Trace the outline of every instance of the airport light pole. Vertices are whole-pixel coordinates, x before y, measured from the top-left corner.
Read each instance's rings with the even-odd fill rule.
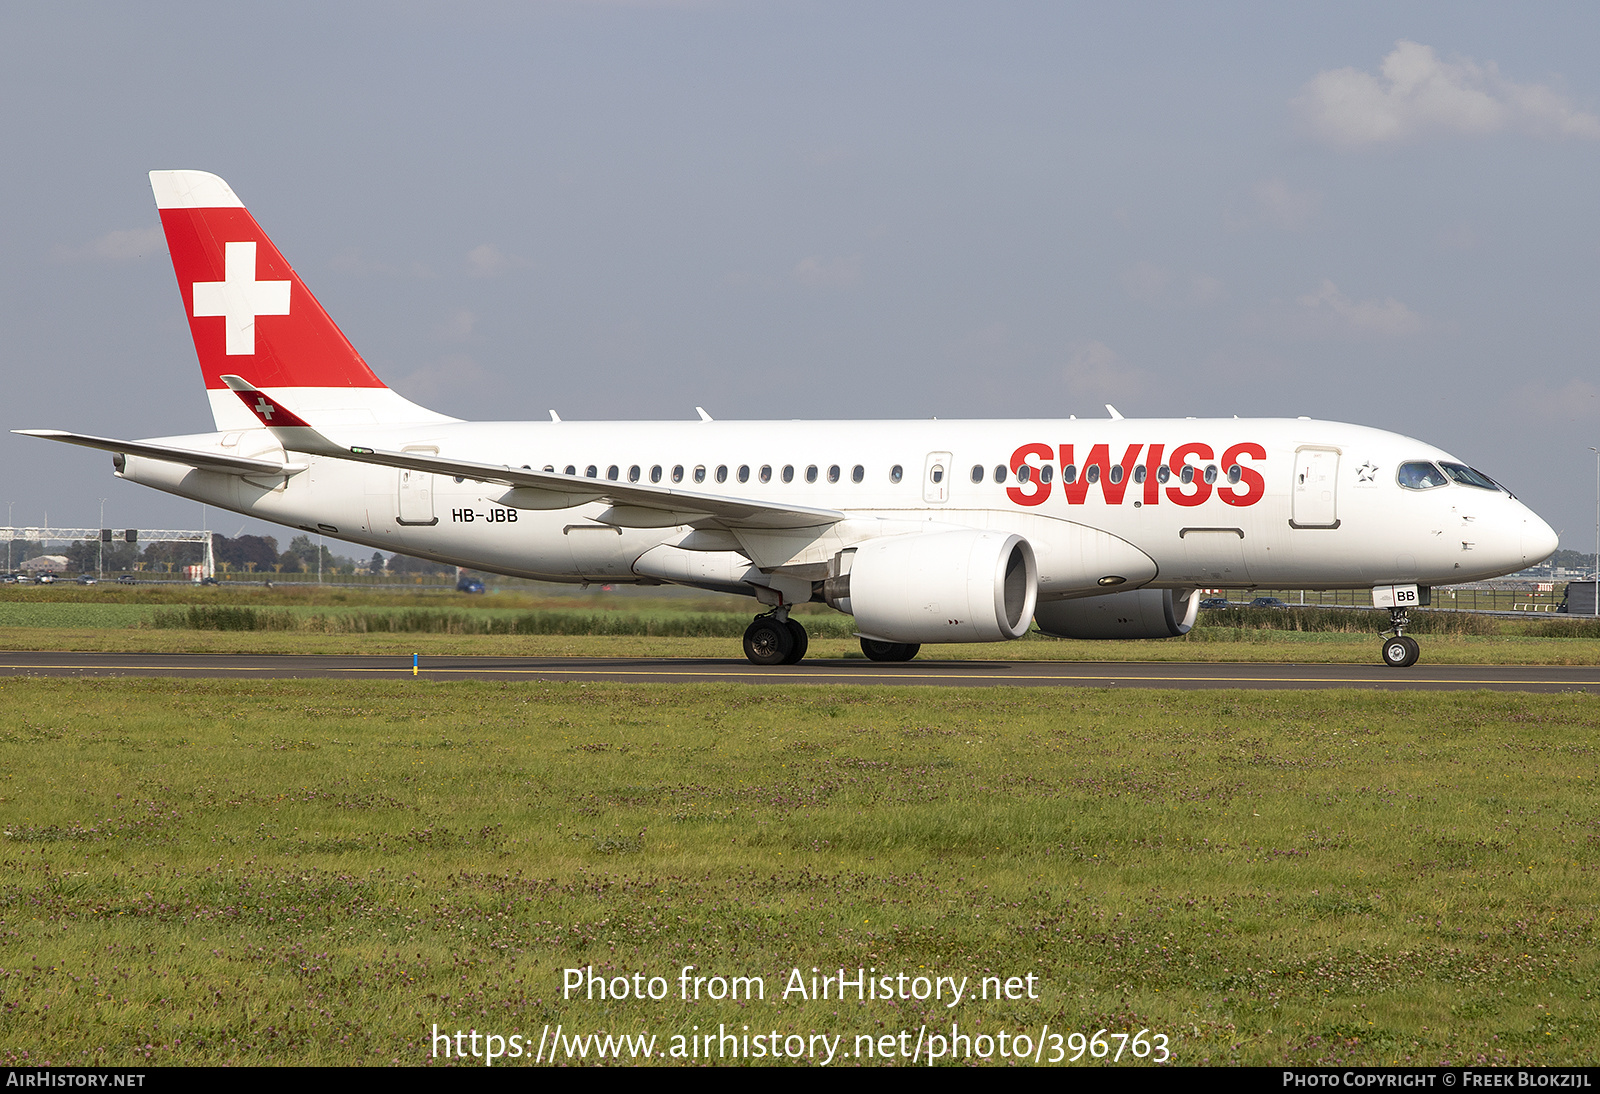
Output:
[[[1600,618],[1600,448],[1591,446],[1590,450],[1596,453],[1596,531],[1595,580],[1595,598],[1592,615]]]
[[[103,536],[97,536],[97,541],[99,545],[98,575],[98,579],[103,581],[104,577],[104,540]],[[100,521],[97,527],[102,529],[105,527],[104,516],[104,506],[107,498],[100,498]]]
[[[7,550],[7,573],[9,574],[12,569],[12,545],[14,538],[14,529],[11,527],[12,523],[12,508],[15,502],[8,502],[8,518],[7,523],[8,527]]]

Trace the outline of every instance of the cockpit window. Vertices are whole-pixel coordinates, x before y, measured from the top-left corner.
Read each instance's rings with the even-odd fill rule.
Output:
[[[1465,465],[1453,463],[1441,463],[1445,473],[1455,482],[1465,485],[1497,491],[1501,488],[1491,479],[1476,470]]]
[[[1404,488],[1416,490],[1424,490],[1445,485],[1447,480],[1433,463],[1421,461],[1403,463],[1397,471],[1397,482]]]

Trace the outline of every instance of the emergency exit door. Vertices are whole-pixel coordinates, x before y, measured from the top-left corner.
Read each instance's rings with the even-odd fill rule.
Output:
[[[1322,447],[1301,447],[1296,453],[1292,499],[1291,526],[1295,528],[1338,528],[1336,489],[1339,454],[1338,449]]]

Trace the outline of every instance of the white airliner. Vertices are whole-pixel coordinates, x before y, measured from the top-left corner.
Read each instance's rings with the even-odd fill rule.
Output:
[[[159,171],[150,176],[215,420],[216,432],[132,442],[43,429],[20,432],[110,451],[119,477],[268,521],[474,569],[549,581],[669,583],[752,596],[766,608],[744,634],[746,656],[762,666],[797,662],[807,637],[790,608],[817,600],[853,616],[866,656],[881,661],[909,660],[923,643],[1004,641],[1022,636],[1034,620],[1045,634],[1082,638],[1164,638],[1190,630],[1202,588],[1372,588],[1374,604],[1392,610],[1382,661],[1401,668],[1417,661],[1418,643],[1405,634],[1409,608],[1427,603],[1429,586],[1502,576],[1547,558],[1558,546],[1555,532],[1495,481],[1433,445],[1377,429],[1308,419],[1131,419],[1087,420],[767,422],[619,422],[469,423],[421,408],[389,389],[369,368],[223,180],[198,171]]]

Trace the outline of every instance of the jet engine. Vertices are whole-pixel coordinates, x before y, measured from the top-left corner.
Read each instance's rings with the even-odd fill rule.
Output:
[[[1052,636],[1080,639],[1128,639],[1177,637],[1187,633],[1194,624],[1200,599],[1196,590],[1140,589],[1084,598],[1050,602],[1038,605],[1035,618],[1041,631]]]
[[[834,608],[854,616],[861,634],[877,640],[906,644],[1003,641],[1020,637],[1027,631],[1037,598],[1038,570],[1032,547],[1023,537],[1003,532],[974,529],[897,536],[869,541],[837,555],[833,564],[834,575],[825,580],[823,599]]]

